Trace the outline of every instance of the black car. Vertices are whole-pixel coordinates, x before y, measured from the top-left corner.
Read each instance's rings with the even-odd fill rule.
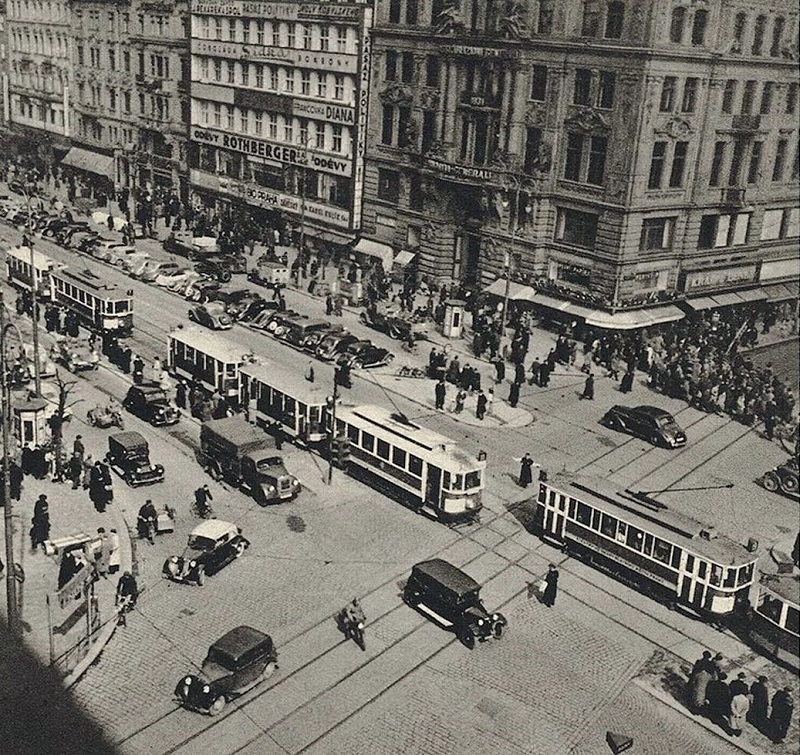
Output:
[[[107,460],[111,468],[124,479],[128,485],[133,486],[162,482],[164,478],[164,467],[159,464],[154,465],[150,463],[148,442],[140,433],[133,431],[126,431],[109,436]]]
[[[219,255],[219,249],[212,239],[196,239],[191,231],[174,231],[164,240],[163,245],[165,251],[185,257],[191,261],[203,259],[211,255]]]
[[[219,292],[221,284],[217,281],[206,278],[202,278],[191,283],[184,291],[184,295],[187,300],[204,303],[215,299]]]
[[[62,246],[68,246],[72,237],[77,233],[89,233],[89,227],[88,223],[82,222],[76,222],[72,221],[65,224],[59,228],[52,234],[56,243]]]
[[[219,291],[214,299],[222,302],[226,305],[226,309],[233,319],[238,320],[245,311],[254,303],[263,301],[263,297],[259,293],[246,289],[239,289],[232,291]]]
[[[199,586],[204,584],[206,575],[211,576],[241,556],[250,545],[249,541],[242,536],[241,529],[234,524],[218,519],[209,519],[196,526],[189,535],[187,547],[182,555],[169,557],[163,567],[163,575],[177,582],[192,583]]]
[[[507,625],[505,617],[499,613],[488,614],[480,597],[481,586],[467,574],[443,559],[432,559],[414,565],[411,575],[404,588],[403,599],[409,605],[421,611],[444,627],[452,630],[465,646],[472,649],[477,641],[501,637]]]
[[[269,301],[262,298],[260,299],[251,301],[239,317],[237,321],[244,323],[249,323],[253,321],[264,313],[277,311],[278,306],[278,302],[274,301]]]
[[[361,313],[360,318],[361,322],[374,329],[384,333],[397,340],[409,341],[413,337],[413,333],[411,324],[402,318],[386,315],[373,310],[367,309]]]
[[[687,441],[686,433],[676,422],[673,416],[664,410],[654,406],[645,405],[634,407],[616,405],[607,411],[601,420],[602,424],[609,428],[627,433],[648,441],[656,446],[664,446],[670,448],[677,448],[685,445]]]
[[[230,282],[232,276],[231,268],[226,263],[219,260],[204,259],[194,264],[194,270],[199,273],[222,283]]]
[[[318,358],[325,361],[333,361],[347,350],[350,345],[359,342],[360,339],[356,336],[343,329],[336,331],[331,331],[324,333],[315,350],[315,353]]]
[[[377,346],[368,340],[359,340],[349,344],[337,361],[340,363],[345,363],[354,369],[381,367],[387,365],[393,361],[394,355],[386,349]]]
[[[271,636],[251,627],[242,625],[228,632],[211,645],[198,673],[187,674],[176,686],[175,694],[181,705],[189,709],[214,715],[220,714],[228,701],[244,693],[273,674],[277,667],[277,653]]]
[[[123,407],[133,414],[155,426],[164,426],[178,423],[180,416],[180,410],[168,398],[165,392],[157,382],[147,382],[137,385],[133,385],[129,390],[123,402]]]
[[[203,258],[203,262],[214,262],[226,266],[234,274],[247,274],[247,257],[240,253],[216,253]]]

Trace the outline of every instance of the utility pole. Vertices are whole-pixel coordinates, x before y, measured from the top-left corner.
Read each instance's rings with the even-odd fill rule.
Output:
[[[500,342],[500,350],[502,355],[502,349],[506,334],[506,327],[508,319],[508,312],[510,293],[510,282],[511,266],[519,218],[519,205],[521,186],[520,178],[516,178],[516,183],[514,207],[510,212],[509,223],[511,233],[509,250],[504,254],[505,284],[504,299],[501,323]],[[511,212],[516,215],[512,223]]]
[[[303,139],[303,158],[300,175],[301,180],[300,185],[301,213],[300,218],[300,233],[298,254],[303,255],[305,244],[305,224],[306,202],[306,184],[307,174],[306,174],[308,158],[308,145],[309,137],[307,134]]]
[[[34,375],[35,394],[37,398],[41,396],[41,385],[39,339],[38,279],[36,273],[33,237],[34,228],[32,223],[30,197],[30,185],[26,183],[25,190],[27,212],[28,240],[29,244],[31,275],[30,285],[31,299],[32,337],[33,347]]]
[[[13,507],[10,492],[10,457],[11,453],[10,442],[10,390],[7,371],[6,348],[6,331],[10,324],[6,322],[6,313],[2,290],[0,290],[0,385],[1,397],[0,401],[2,432],[3,457],[4,534],[6,566],[7,623],[10,634],[14,637],[20,637],[19,607],[17,600],[16,560],[14,556],[13,529],[14,524]]]
[[[332,485],[333,469],[333,462],[336,433],[336,407],[338,396],[338,368],[334,366],[333,391],[332,397],[329,397],[328,405],[330,410],[330,425],[329,448],[329,463],[327,484]]]

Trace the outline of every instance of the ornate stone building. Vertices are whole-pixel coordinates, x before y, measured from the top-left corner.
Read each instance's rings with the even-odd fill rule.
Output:
[[[381,0],[376,9],[363,236],[418,255],[421,273],[484,287],[602,325],[630,327],[676,316],[670,301],[684,298],[698,308],[748,300],[797,296],[800,220],[798,196],[798,8],[787,0],[756,6],[734,0],[636,0],[625,2],[598,0]],[[512,286],[498,279],[509,269]]]

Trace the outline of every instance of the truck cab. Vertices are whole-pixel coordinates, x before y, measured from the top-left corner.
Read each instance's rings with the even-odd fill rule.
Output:
[[[276,500],[280,501],[291,499],[300,492],[300,484],[296,477],[288,472],[281,456],[271,452],[252,452],[242,457],[241,470],[241,488],[247,491],[262,505]]]

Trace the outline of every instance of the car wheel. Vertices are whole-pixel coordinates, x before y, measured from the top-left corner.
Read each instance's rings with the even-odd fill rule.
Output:
[[[797,493],[798,489],[798,476],[790,474],[784,477],[782,481],[782,486],[784,491],[788,493],[793,494]]]
[[[659,446],[663,445],[663,443],[661,437],[657,435],[653,435],[650,439],[651,444],[658,447]]]
[[[276,663],[273,661],[267,662],[267,664],[261,676],[265,679],[271,677],[274,673],[277,667]]]
[[[199,587],[205,585],[205,579],[206,575],[204,566],[199,566],[197,572],[197,577],[196,581]]]
[[[458,631],[458,638],[462,643],[462,644],[469,649],[473,649],[475,645],[475,638],[474,634],[469,626],[461,626]]]
[[[232,276],[230,272],[229,271],[225,271],[219,275],[219,279],[222,283],[226,283],[230,281]]]
[[[226,700],[224,695],[219,695],[212,703],[209,707],[209,714],[213,716],[219,715],[224,709],[226,704]]]
[[[507,627],[507,622],[504,616],[499,615],[493,627],[493,634],[496,639],[500,639],[503,635]]]
[[[779,481],[777,476],[774,472],[770,472],[765,475],[762,480],[762,484],[765,489],[770,492],[777,492],[780,487]]]
[[[236,544],[235,549],[235,559],[243,555],[246,549],[246,545],[241,541]]]

